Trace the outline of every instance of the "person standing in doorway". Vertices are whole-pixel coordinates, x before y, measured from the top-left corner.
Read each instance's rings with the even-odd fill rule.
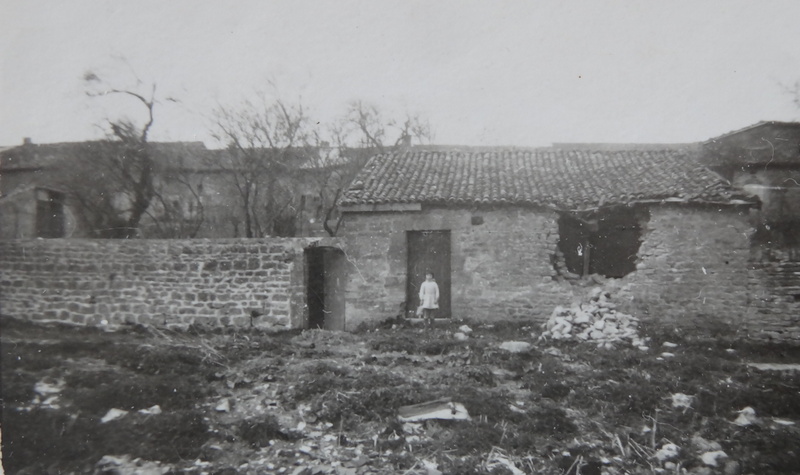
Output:
[[[435,310],[439,308],[438,304],[439,298],[439,288],[434,279],[434,275],[431,271],[426,274],[426,280],[421,284],[419,293],[420,303],[423,310],[423,317],[429,325],[433,325]]]

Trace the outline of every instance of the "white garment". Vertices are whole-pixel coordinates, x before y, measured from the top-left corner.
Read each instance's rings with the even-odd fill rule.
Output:
[[[428,309],[438,309],[439,289],[437,283],[434,281],[426,281],[421,284],[420,289],[419,296],[422,307]]]

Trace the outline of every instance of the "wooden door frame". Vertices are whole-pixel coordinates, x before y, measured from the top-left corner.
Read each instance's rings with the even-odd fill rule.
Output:
[[[427,230],[406,230],[406,283],[405,287],[406,299],[406,315],[416,310],[418,303],[418,299],[415,293],[412,293],[412,286],[415,282],[412,280],[414,276],[411,267],[413,263],[412,256],[412,236],[430,234],[434,233],[445,236],[447,249],[447,261],[443,263],[445,266],[446,276],[442,276],[440,271],[436,276],[437,283],[440,287],[440,295],[444,294],[446,297],[446,305],[442,306],[445,313],[439,312],[436,318],[452,318],[452,233],[450,229],[431,229]],[[440,297],[440,304],[443,302]]]

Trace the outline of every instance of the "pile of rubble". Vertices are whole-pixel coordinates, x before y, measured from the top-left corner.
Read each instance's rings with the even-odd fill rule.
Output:
[[[544,330],[539,339],[569,340],[573,339],[596,342],[599,348],[614,349],[614,344],[626,342],[642,350],[647,350],[647,339],[639,337],[637,330],[639,319],[633,316],[616,311],[616,304],[610,301],[611,294],[601,288],[594,288],[589,295],[589,302],[567,308],[560,306],[556,307],[547,322],[542,325]]]

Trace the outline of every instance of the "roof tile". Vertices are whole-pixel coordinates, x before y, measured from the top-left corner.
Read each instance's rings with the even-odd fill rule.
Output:
[[[688,202],[728,202],[741,197],[722,179],[699,164],[696,157],[684,151],[672,149],[603,151],[554,149],[520,150],[498,149],[494,151],[469,152],[459,151],[420,151],[396,152],[373,157],[355,179],[353,183],[365,183],[362,189],[350,189],[343,197],[342,204],[382,204],[412,202],[427,204],[521,204],[547,206],[563,209],[590,208],[606,205],[627,204],[634,201],[680,198]]]

